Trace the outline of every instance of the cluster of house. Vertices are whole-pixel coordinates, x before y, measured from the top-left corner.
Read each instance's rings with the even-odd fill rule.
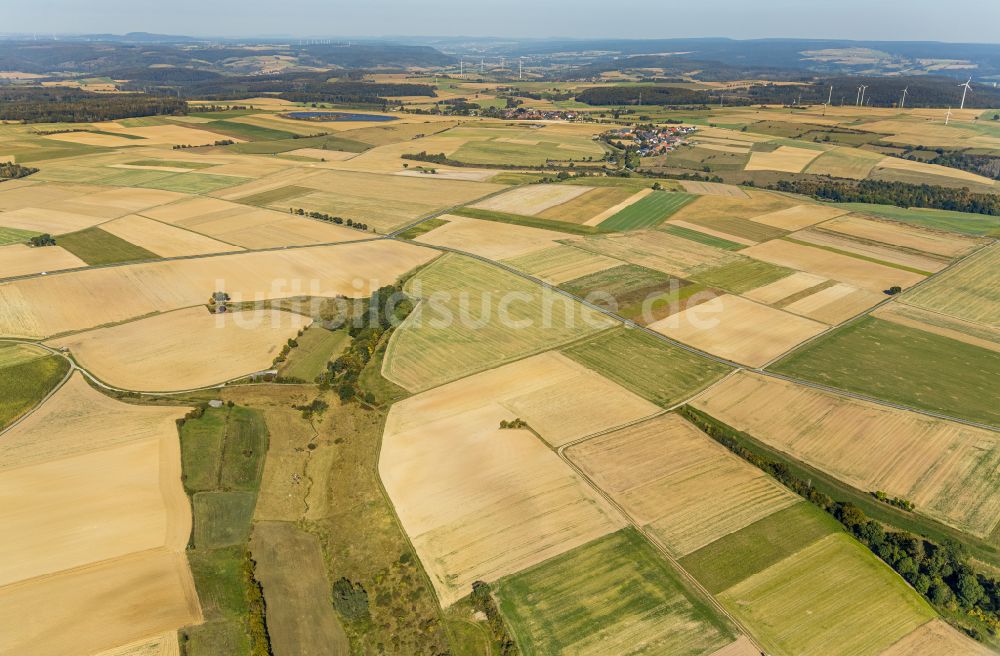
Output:
[[[530,120],[549,120],[572,121],[587,117],[579,112],[568,110],[547,110],[523,107],[501,109],[501,117],[505,119]]]
[[[629,127],[612,130],[608,135],[610,139],[633,143],[641,157],[655,156],[673,150],[678,146],[685,143],[684,138],[695,131],[695,127],[675,125],[665,126],[639,126]]]

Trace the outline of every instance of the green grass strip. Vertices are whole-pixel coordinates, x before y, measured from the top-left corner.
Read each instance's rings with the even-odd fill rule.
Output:
[[[424,221],[405,230],[396,236],[402,239],[412,240],[448,223],[448,221],[440,218],[433,218]]]
[[[726,250],[738,250],[746,247],[745,245],[727,240],[684,227],[669,224],[665,224],[659,229],[674,235],[680,237],[699,243]]]

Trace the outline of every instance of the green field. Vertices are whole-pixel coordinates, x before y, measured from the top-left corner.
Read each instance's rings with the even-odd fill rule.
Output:
[[[422,270],[407,283],[407,293],[431,302],[420,304],[393,334],[388,347],[385,372],[387,377],[411,391],[427,389],[507,362],[553,348],[611,326],[610,321],[576,302],[497,267],[455,254],[447,254]],[[507,321],[498,320],[502,302],[506,302]],[[550,311],[546,317],[547,302]]]
[[[843,528],[836,520],[810,503],[803,501],[774,513],[740,530],[725,536],[680,559],[681,566],[690,573],[711,593],[717,594],[790,556],[823,537],[840,532]]]
[[[652,227],[660,224],[684,206],[691,202],[697,197],[691,194],[679,192],[653,192],[628,206],[600,223],[599,227],[604,230],[625,231]]]
[[[193,194],[203,194],[225,188],[249,182],[249,178],[230,176],[195,173],[175,173],[165,177],[134,186]]]
[[[734,242],[681,226],[673,225],[668,223],[661,226],[659,229],[674,235],[699,243],[727,250],[737,250],[747,247],[743,244]]]
[[[666,408],[688,397],[724,376],[730,371],[729,367],[701,357],[636,329],[617,328],[600,334],[589,340],[571,345],[561,351],[567,356],[654,403]]]
[[[569,654],[583,656],[615,654],[669,654],[673,656],[708,654],[736,639],[736,631],[709,603],[687,587],[679,575],[634,528],[627,528],[584,545],[500,581],[496,588],[501,610],[508,622],[522,654],[539,656]]]
[[[0,430],[6,427],[37,405],[65,376],[69,368],[69,362],[61,356],[52,355],[35,347],[0,343]]]
[[[1000,411],[992,395],[983,391],[995,388],[1000,376],[1000,353],[941,336],[870,317],[866,317],[832,332],[794,352],[770,368],[775,371],[830,386],[948,415],[1000,426]]]
[[[29,238],[41,234],[36,232],[12,228],[0,227],[0,245],[4,245],[21,242],[26,242]]]
[[[157,254],[132,244],[97,227],[92,227],[80,231],[58,236],[58,245],[75,255],[91,266],[156,259],[161,258]]]
[[[702,284],[694,284],[655,270],[633,264],[624,264],[565,282],[559,287],[578,297],[587,299],[614,312],[624,318],[646,325],[683,309],[686,300],[696,293],[705,289]]]
[[[249,611],[243,579],[243,568],[245,547],[237,546],[211,550],[188,550],[187,554],[205,621],[203,624],[185,628],[179,632],[179,639],[184,648],[184,656],[216,656],[220,654],[250,654],[250,645],[246,622]]]
[[[311,383],[322,373],[326,370],[327,363],[342,352],[350,340],[350,336],[346,330],[329,331],[316,323],[307,328],[303,334],[297,338],[298,346],[290,351],[286,360],[279,368],[279,375],[284,377],[300,379]]]
[[[758,242],[766,241],[786,235],[787,231],[750,220],[736,217],[722,216],[700,216],[696,213],[692,213],[683,217],[685,221],[713,230],[719,231],[727,234]]]
[[[182,450],[182,462],[183,480],[186,491],[190,494],[200,491],[217,490],[222,451],[229,412],[227,408],[207,408],[202,416],[195,421],[186,421],[179,431]]]
[[[850,656],[875,655],[936,615],[930,606],[894,572],[859,543],[844,533],[837,533],[816,541],[793,555],[725,590],[716,596],[726,608],[748,625],[770,654],[777,656],[797,656],[803,654],[822,654],[826,656]]]
[[[433,218],[424,221],[405,230],[396,235],[400,239],[412,240],[448,223],[448,221],[440,218]]]
[[[251,521],[257,496],[255,492],[235,491],[198,492],[193,497],[193,514],[196,519],[193,532],[193,544],[195,549],[213,549],[226,546],[245,544],[249,537]]]
[[[596,187],[622,187],[636,191],[649,188],[658,183],[667,191],[683,191],[683,187],[675,181],[655,178],[606,176],[581,176],[570,178],[561,184],[578,185]]]
[[[691,279],[704,284],[738,294],[772,283],[793,273],[793,270],[750,258],[742,258],[737,261],[693,275]]]
[[[465,217],[531,227],[578,235],[590,235],[600,233],[603,229],[564,221],[547,219],[538,217],[467,207],[463,207],[450,212],[456,215]]]
[[[915,208],[903,208],[892,206],[861,203],[835,203],[836,206],[855,212],[872,215],[914,225],[971,235],[1000,235],[1000,217],[942,210]]]
[[[268,442],[268,432],[261,411],[239,406],[206,409],[200,417],[185,420],[180,430],[182,477],[186,491],[192,496],[193,534],[187,553],[205,618],[204,624],[181,630],[180,637],[186,656],[212,656],[223,653],[249,653],[249,597],[253,589],[245,574],[247,543]]]

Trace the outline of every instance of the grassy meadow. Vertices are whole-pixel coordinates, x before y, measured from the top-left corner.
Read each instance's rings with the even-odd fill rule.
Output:
[[[1000,425],[1000,413],[993,398],[982,391],[994,388],[1000,376],[1000,353],[927,332],[870,317],[866,317],[826,335],[787,356],[770,368],[776,372],[914,407],[993,425]]]
[[[64,358],[33,347],[0,343],[0,430],[4,429],[38,404],[63,378],[69,369],[69,362]]]
[[[97,227],[93,227],[76,232],[58,236],[57,244],[90,265],[95,266],[155,259],[161,258],[157,254],[135,245]]]
[[[627,528],[584,545],[500,581],[496,588],[501,610],[510,626],[521,653],[542,656],[573,653],[583,656],[617,653],[691,655],[710,653],[736,639],[736,631],[707,601],[691,590],[676,571],[658,554],[637,530]]]

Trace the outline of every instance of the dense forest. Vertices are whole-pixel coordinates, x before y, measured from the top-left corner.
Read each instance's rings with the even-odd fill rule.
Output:
[[[856,202],[919,208],[937,209],[993,215],[1000,215],[1000,195],[974,193],[965,188],[958,189],[924,184],[918,185],[891,181],[837,179],[824,176],[810,176],[791,180],[781,180],[769,187],[774,190],[808,195],[819,199],[837,202]]]
[[[709,105],[718,102],[718,96],[713,96],[705,92],[685,88],[665,86],[638,86],[593,87],[585,89],[576,96],[577,101],[591,105],[608,106],[633,104],[654,105]],[[727,104],[748,104],[749,101],[741,102],[738,98],[726,96]]]
[[[1000,155],[972,154],[960,151],[945,151],[941,149],[933,159],[922,159],[911,154],[904,155],[904,158],[918,160],[967,171],[990,178],[1000,180]]]
[[[270,75],[226,76],[209,72],[172,69],[150,69],[146,71],[122,71],[122,79],[129,79],[122,87],[131,90],[145,90],[190,98],[214,100],[233,100],[268,94],[295,102],[327,102],[380,105],[386,104],[385,96],[435,96],[435,91],[431,85],[404,83],[374,83],[356,79],[356,75],[346,75],[341,78],[331,78],[330,72],[288,73]]]
[[[189,111],[186,101],[177,98],[140,94],[98,94],[65,87],[0,87],[0,120],[9,120],[30,122],[92,122],[153,115],[183,115]]]

